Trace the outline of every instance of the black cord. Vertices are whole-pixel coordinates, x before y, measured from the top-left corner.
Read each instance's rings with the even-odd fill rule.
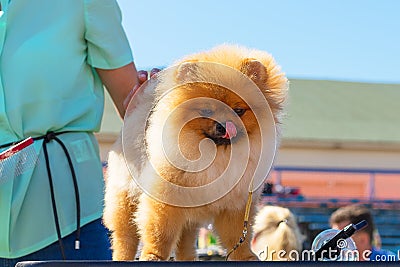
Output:
[[[46,163],[46,167],[48,175],[50,190],[52,205],[53,212],[56,230],[58,238],[59,245],[63,260],[66,260],[64,245],[63,245],[60,228],[56,204],[54,190],[53,181],[51,173],[50,163],[47,149],[47,145],[50,141],[54,140],[60,145],[63,150],[68,162],[71,173],[74,186],[75,197],[76,209],[76,234],[75,249],[80,249],[80,219],[81,215],[80,208],[80,201],[79,190],[76,175],[70,155],[65,145],[65,144],[56,136],[67,132],[60,132],[56,133],[52,132],[46,133],[46,135],[34,138],[34,140],[44,139],[43,143],[44,155]]]
[[[74,187],[75,196],[76,208],[76,225],[77,223],[76,230],[76,236],[75,249],[79,249],[80,245],[80,214],[81,216],[80,209],[80,201],[79,190],[76,176],[75,172],[70,155],[65,145],[64,144],[58,137],[54,136],[54,140],[61,146],[67,158],[73,181]]]
[[[48,153],[47,148],[47,143],[51,141],[46,136],[43,143],[43,146],[44,154],[46,165],[50,189],[51,198],[53,213],[58,240],[63,260],[66,260],[65,251],[64,246],[62,240],[60,228],[58,216],[56,204],[54,192],[54,188],[53,183],[49,161]]]

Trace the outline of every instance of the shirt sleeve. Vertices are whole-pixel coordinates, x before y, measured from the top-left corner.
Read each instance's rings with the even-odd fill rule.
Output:
[[[118,68],[126,65],[132,62],[133,60],[132,52],[125,32],[121,24],[122,18],[121,11],[116,1],[117,0],[84,0],[85,4],[85,38],[87,42],[88,56],[88,63],[95,68],[108,69]]]

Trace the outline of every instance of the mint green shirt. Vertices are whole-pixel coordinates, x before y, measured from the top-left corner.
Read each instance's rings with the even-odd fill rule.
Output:
[[[102,216],[103,196],[104,185],[97,141],[91,132],[99,130],[103,111],[104,93],[102,83],[93,68],[112,69],[129,64],[133,59],[127,39],[121,25],[121,12],[115,0],[43,0],[39,1],[25,0],[0,0],[4,12],[0,12],[0,64],[0,144],[12,142],[31,136],[40,136],[49,131],[76,131],[58,136],[65,144],[72,157],[78,182],[81,201],[81,226]],[[31,253],[57,241],[48,180],[42,148],[42,140],[37,140],[33,146],[30,155],[38,158],[34,167],[26,167],[22,173],[14,177],[15,163],[0,165],[0,258],[15,258]],[[74,189],[71,174],[64,153],[59,145],[53,141],[48,146],[56,200],[62,236],[72,233],[76,227],[76,215]]]

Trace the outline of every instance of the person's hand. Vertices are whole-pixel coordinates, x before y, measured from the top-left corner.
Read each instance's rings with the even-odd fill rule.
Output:
[[[125,109],[126,110],[132,97],[140,90],[141,85],[147,81],[148,79],[148,72],[144,70],[140,70],[139,72],[138,70],[138,81],[139,83],[134,86],[125,99],[123,103],[123,105]],[[153,68],[150,72],[150,79],[154,75],[160,71],[161,70],[157,68]]]

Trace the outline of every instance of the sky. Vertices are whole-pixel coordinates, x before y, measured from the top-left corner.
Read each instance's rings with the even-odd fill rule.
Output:
[[[186,55],[206,50],[223,43],[236,44],[269,52],[289,78],[334,80],[379,83],[391,83],[400,84],[400,0],[248,0],[244,1],[232,0],[117,0],[121,8],[125,30],[132,48],[137,68],[142,69],[167,66]]]

